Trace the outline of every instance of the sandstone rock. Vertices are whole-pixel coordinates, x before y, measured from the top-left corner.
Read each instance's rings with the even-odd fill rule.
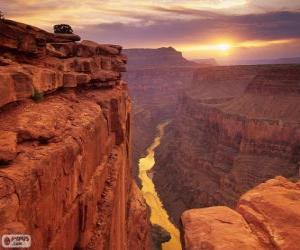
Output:
[[[39,92],[45,92],[52,91],[58,88],[63,86],[63,77],[62,73],[56,70],[45,68],[28,66],[24,66],[24,70],[25,69],[30,72],[33,78],[33,80],[32,84],[35,90]]]
[[[76,49],[76,56],[81,57],[90,57],[96,54],[95,49],[93,47],[87,46],[83,44],[77,44]]]
[[[0,47],[19,50],[20,51],[28,53],[36,53],[37,51],[37,46],[35,38],[32,34],[27,33],[25,30],[19,29],[17,27],[8,25],[1,21],[0,26]]]
[[[221,207],[214,207],[199,209],[194,209],[183,212],[182,220],[184,235],[184,244],[186,250],[207,249],[225,250],[240,249],[264,249],[257,238],[252,233],[251,229],[241,215],[229,208],[220,206]]]
[[[83,40],[81,43],[81,44],[95,48],[96,52],[96,54],[101,55],[119,55],[121,50],[120,47],[117,47],[117,48],[112,45],[101,45],[95,42],[87,40]]]
[[[112,68],[112,59],[109,57],[103,57],[101,60],[101,68],[105,70],[111,70]]]
[[[64,58],[66,57],[65,53],[62,52],[58,50],[51,44],[46,44],[46,48],[47,52],[50,56],[52,56],[60,58]]]
[[[16,98],[19,100],[21,100],[32,96],[33,90],[33,85],[32,76],[25,72],[20,71],[16,70],[11,72],[11,77],[14,84],[15,94],[16,92]]]
[[[7,162],[11,161],[16,158],[17,152],[17,137],[16,133],[7,131],[1,131],[0,129],[0,162]]]
[[[95,48],[73,42],[79,40],[78,36],[52,34],[29,25],[23,24],[8,20],[2,20],[0,30],[0,48],[2,53],[0,63],[0,235],[18,233],[30,234],[32,238],[32,249],[84,249],[131,250],[128,245],[142,249],[148,250],[148,212],[142,196],[134,185],[130,173],[130,129],[129,124],[131,105],[127,88],[123,86],[116,86],[116,81],[120,82],[120,73],[111,67],[110,71],[101,70],[101,61],[103,56],[116,60],[118,47],[103,46],[99,45],[99,55],[95,55]],[[30,98],[44,96],[37,102]],[[3,106],[15,102],[13,105]]]
[[[119,80],[120,76],[119,72],[125,71],[125,65],[126,61],[121,53],[121,46],[113,45],[102,45],[90,41],[86,41],[82,43],[76,43],[79,37],[72,34],[52,34],[32,26],[8,20],[1,21],[0,42],[0,46],[4,52],[0,59],[0,78],[1,82],[0,87],[0,107],[12,102],[31,98],[37,93],[42,93],[46,94],[51,93],[62,87],[74,87],[78,85],[89,83],[92,78],[94,86],[105,87],[116,85],[115,81]],[[105,71],[97,72],[102,69]]]
[[[58,42],[60,41],[64,41],[68,42],[69,41],[80,41],[81,39],[81,37],[77,35],[73,34],[63,34],[55,33],[54,35],[53,33],[54,40],[58,40]]]
[[[237,210],[245,219],[250,226],[253,232],[266,246],[266,247],[278,249],[294,250],[298,249],[300,244],[300,182],[296,183],[293,183],[282,177],[278,177],[259,185],[242,196],[239,201],[237,206]]]
[[[116,59],[112,61],[112,65],[111,67],[115,70],[119,72],[126,72],[127,70],[125,64],[127,61],[127,59],[120,57],[122,58],[116,58]]]
[[[120,79],[120,74],[114,71],[102,70],[100,70],[93,74],[92,75],[92,82],[104,82],[109,81],[116,80]]]
[[[150,233],[149,212],[147,206],[143,197],[140,191],[135,183],[132,183],[131,192],[128,210],[129,214],[128,218],[129,218],[127,226],[128,234],[128,249],[133,250],[148,250],[150,245]]]
[[[91,79],[91,76],[87,74],[71,72],[67,73],[64,73],[63,78],[63,86],[66,87],[75,87],[79,85],[83,85],[89,83]]]
[[[88,73],[92,73],[96,72],[99,68],[99,67],[96,62],[96,61],[90,58],[76,58],[73,65],[74,69],[74,71],[79,72]]]
[[[65,58],[72,57],[76,55],[76,46],[78,46],[74,43],[71,42],[67,43],[51,43],[51,45],[58,53],[62,54],[62,57]]]
[[[14,85],[11,78],[9,74],[0,74],[0,107],[1,107],[9,103],[17,100],[16,94],[15,92]]]

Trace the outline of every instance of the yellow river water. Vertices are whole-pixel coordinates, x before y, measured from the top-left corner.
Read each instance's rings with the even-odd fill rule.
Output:
[[[161,124],[157,126],[158,133],[154,141],[147,150],[147,155],[139,160],[139,177],[141,181],[142,187],[142,192],[145,199],[147,203],[151,209],[151,215],[150,219],[152,224],[156,224],[162,227],[171,234],[171,240],[163,244],[163,250],[181,250],[180,238],[180,234],[178,229],[172,224],[170,220],[167,212],[164,208],[160,199],[155,189],[155,186],[152,180],[148,175],[147,172],[151,170],[155,163],[155,148],[159,146],[162,137],[164,133],[164,130],[168,122],[166,122]]]

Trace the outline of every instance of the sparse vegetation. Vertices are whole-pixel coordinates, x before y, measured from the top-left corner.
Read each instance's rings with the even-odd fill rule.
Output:
[[[57,24],[59,25],[54,25],[54,33],[67,34],[73,34],[73,30],[71,26],[67,24]]]
[[[39,101],[43,100],[44,96],[44,93],[39,91],[36,89],[34,89],[34,91],[32,95],[32,99],[35,101]]]

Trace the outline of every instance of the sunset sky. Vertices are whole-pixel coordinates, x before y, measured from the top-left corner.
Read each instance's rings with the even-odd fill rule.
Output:
[[[174,0],[46,0],[0,0],[0,8],[5,14],[6,18],[12,19],[34,25],[52,32],[52,25],[60,23],[67,23],[71,25],[76,33],[86,39],[90,39],[105,43],[111,43],[120,44],[127,48],[137,48],[142,47],[155,48],[165,46],[172,46],[178,50],[183,51],[184,56],[191,59],[214,57],[221,60],[232,59],[262,59],[300,56],[300,0],[190,0],[184,1]]]

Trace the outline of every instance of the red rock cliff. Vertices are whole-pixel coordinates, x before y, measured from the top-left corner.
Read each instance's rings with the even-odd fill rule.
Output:
[[[8,233],[24,233],[32,235],[32,249],[121,249],[148,249],[148,218],[146,205],[131,177],[130,162],[131,147],[130,142],[130,120],[131,104],[126,83],[122,81],[120,72],[125,70],[126,57],[121,54],[121,47],[116,45],[102,45],[89,41],[75,42],[81,40],[77,35],[52,34],[31,26],[6,20],[0,22],[0,195],[0,235]]]
[[[215,205],[226,205],[234,207],[240,195],[247,191],[256,185],[276,176],[281,175],[290,178],[298,176],[299,162],[300,122],[300,106],[299,89],[300,67],[295,65],[265,66],[248,66],[214,67],[200,70],[195,74],[193,82],[185,91],[178,106],[176,117],[172,123],[166,128],[166,133],[157,152],[156,165],[157,170],[154,175],[154,180],[165,205],[174,219],[178,223],[181,213],[186,209],[203,207]]]

